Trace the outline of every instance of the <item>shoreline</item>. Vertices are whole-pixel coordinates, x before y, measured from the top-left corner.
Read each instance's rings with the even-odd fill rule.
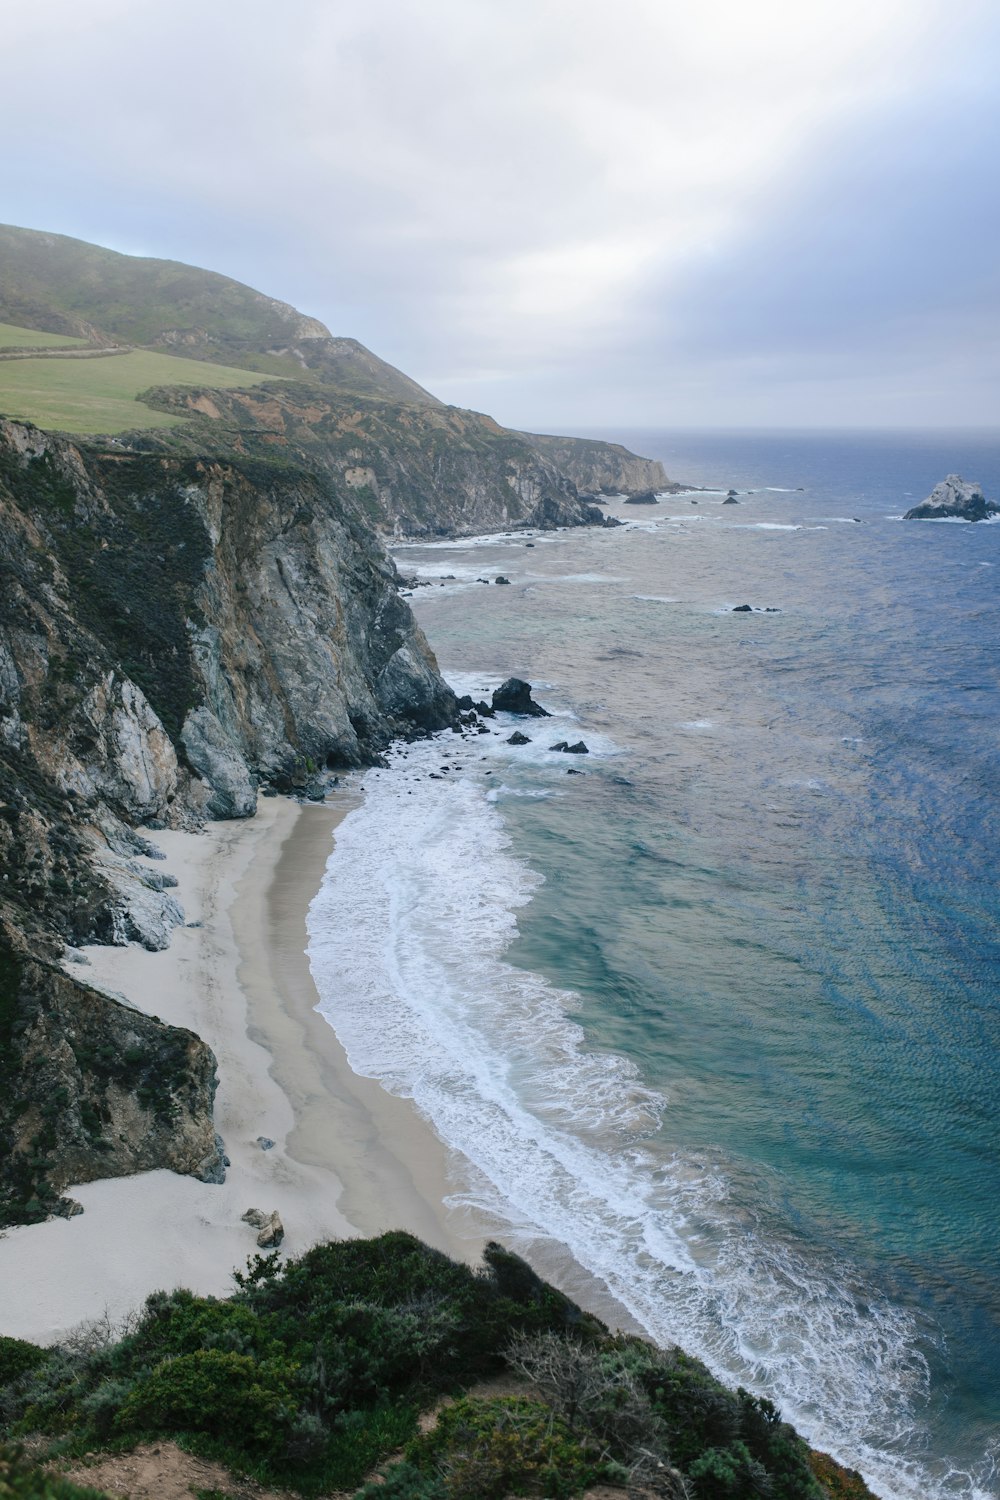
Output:
[[[226,1296],[232,1289],[231,1273],[256,1253],[255,1233],[240,1217],[250,1207],[279,1210],[286,1229],[283,1253],[296,1256],[318,1241],[406,1228],[457,1258],[477,1260],[487,1235],[443,1203],[449,1188],[448,1151],[411,1105],[352,1073],[333,1030],[313,1008],[317,999],[304,950],[306,911],[320,884],[337,824],[354,803],[348,793],[328,803],[304,806],[282,798],[262,799],[254,819],[211,823],[200,833],[167,831],[156,834],[190,925],[176,929],[168,950],[88,946],[79,978],[201,1036],[214,1050],[219,1070],[214,1119],[231,1163],[223,1185],[205,1184],[165,1169],[67,1186],[64,1191],[84,1205],[83,1215],[0,1231],[0,1328],[5,1335],[52,1343],[82,1321],[105,1317],[117,1322],[155,1290],[185,1286],[200,1294]],[[257,1137],[273,1139],[274,1148],[262,1150]]]

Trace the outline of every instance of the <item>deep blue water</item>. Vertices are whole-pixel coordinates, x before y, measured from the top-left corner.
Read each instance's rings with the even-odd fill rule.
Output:
[[[476,690],[516,671],[560,717],[521,750],[506,746],[509,731],[417,751],[369,782],[369,798],[341,839],[345,872],[371,860],[366,889],[388,894],[358,913],[354,931],[372,930],[371,983],[354,1020],[332,1013],[356,1066],[413,1097],[470,1164],[470,1196],[529,1244],[555,1240],[604,1281],[654,1337],[680,1340],[730,1378],[768,1391],[818,1442],[862,1469],[883,1496],[995,1494],[1000,1429],[1000,1148],[1000,891],[997,886],[1000,524],[904,523],[898,518],[948,472],[961,472],[1000,499],[1000,439],[994,434],[643,433],[603,433],[662,461],[672,478],[741,491],[738,506],[723,507],[721,493],[669,497],[654,510],[613,505],[629,529],[584,532],[402,549],[399,565],[437,580],[412,600],[447,675]],[[570,731],[593,749],[569,780],[567,758],[547,748]],[[513,588],[476,584],[503,571]]]

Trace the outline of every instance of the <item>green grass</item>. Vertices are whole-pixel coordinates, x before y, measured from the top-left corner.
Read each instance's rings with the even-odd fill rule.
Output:
[[[87,341],[81,338],[29,329],[0,321],[0,350],[28,348],[73,347],[84,346]]]
[[[154,386],[188,385],[212,389],[248,388],[275,377],[221,365],[139,350],[127,354],[88,359],[51,359],[0,361],[0,413],[29,421],[41,427],[80,434],[107,434],[145,428],[173,427],[184,419],[137,404],[140,393]]]

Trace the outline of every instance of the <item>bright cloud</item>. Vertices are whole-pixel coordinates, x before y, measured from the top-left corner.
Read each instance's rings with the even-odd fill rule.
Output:
[[[852,317],[885,326],[886,358],[895,370],[908,342],[944,356],[979,293],[967,287],[950,323],[947,267],[910,242],[858,252],[858,238],[919,220],[927,195],[913,147],[950,164],[948,197],[995,116],[991,90],[978,90],[973,73],[998,25],[982,0],[753,0],[542,0],[291,0],[279,11],[262,0],[154,0],[140,7],[123,0],[39,0],[4,21],[8,71],[0,117],[21,148],[6,161],[7,218],[134,250],[196,261],[242,278],[357,336],[453,401],[496,406],[499,417],[527,423],[557,416],[594,420],[597,401],[658,411],[687,368],[685,420],[712,420],[727,338],[734,340],[722,420],[738,420],[741,388],[756,411],[769,384],[786,404],[807,356],[840,371]],[[850,231],[853,272],[826,276],[822,240],[803,232],[795,208],[802,203],[833,244]],[[955,110],[968,114],[965,146],[954,129]],[[879,170],[861,176],[872,141]],[[986,195],[994,173],[967,187]],[[917,295],[927,315],[914,335]],[[906,203],[891,207],[893,182]]]

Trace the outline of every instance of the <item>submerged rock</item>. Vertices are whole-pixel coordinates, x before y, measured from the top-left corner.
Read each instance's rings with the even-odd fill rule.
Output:
[[[1000,514],[1000,505],[986,500],[981,485],[964,481],[960,476],[952,474],[937,485],[927,499],[905,513],[904,520],[954,518],[974,522],[984,520],[994,514]]]

